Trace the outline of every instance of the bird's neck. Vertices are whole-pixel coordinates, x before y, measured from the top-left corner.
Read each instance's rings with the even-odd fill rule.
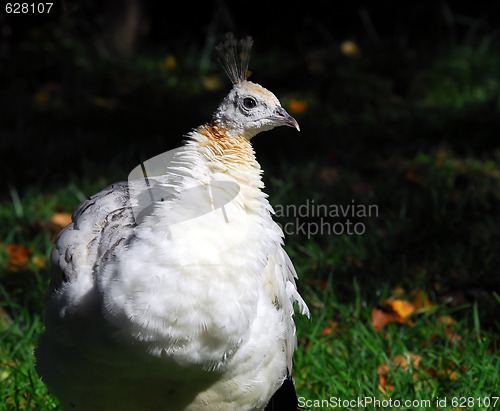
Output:
[[[190,152],[195,151],[199,161],[199,171],[205,175],[204,180],[215,181],[231,181],[239,185],[239,205],[249,213],[257,213],[269,207],[267,196],[262,190],[264,186],[261,176],[262,172],[261,168],[255,157],[255,153],[248,139],[243,136],[232,135],[216,121],[199,127],[191,134],[191,138],[186,147]]]
[[[216,122],[214,122],[199,127],[193,137],[197,144],[200,152],[209,168],[209,172],[215,174],[224,174],[236,180],[239,184],[247,186],[254,186],[259,189],[263,187],[261,179],[262,170],[255,157],[255,153],[248,139],[244,136],[232,135],[222,126]]]

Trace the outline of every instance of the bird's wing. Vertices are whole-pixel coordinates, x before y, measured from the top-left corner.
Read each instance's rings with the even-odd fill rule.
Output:
[[[267,265],[263,275],[264,287],[266,294],[275,307],[283,313],[283,320],[286,324],[285,349],[288,371],[291,372],[292,366],[292,359],[293,353],[296,347],[296,340],[295,325],[293,319],[294,310],[293,303],[297,301],[301,313],[309,317],[309,311],[307,306],[297,290],[295,282],[297,275],[292,263],[285,250],[278,244],[274,250],[267,256]]]
[[[72,222],[60,232],[55,241],[51,256],[51,262],[53,269],[51,288],[58,290],[59,294],[63,292],[71,292],[73,298],[77,300],[93,287],[96,274],[105,263],[113,258],[119,248],[123,248],[131,236],[135,226],[135,222],[131,207],[128,186],[128,182],[120,182],[109,186],[80,204],[72,216]]]

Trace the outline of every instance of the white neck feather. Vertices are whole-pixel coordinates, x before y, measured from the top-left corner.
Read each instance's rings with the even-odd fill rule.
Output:
[[[255,153],[248,139],[240,136],[228,136],[223,128],[215,124],[200,127],[190,134],[191,139],[186,144],[186,154],[191,160],[196,158],[197,165],[193,168],[193,177],[198,178],[205,178],[211,181],[233,181],[239,185],[241,197],[239,202],[249,211],[258,211],[263,205],[268,206],[267,195],[263,192],[262,171],[260,166],[255,157]],[[261,207],[254,203],[258,201]]]

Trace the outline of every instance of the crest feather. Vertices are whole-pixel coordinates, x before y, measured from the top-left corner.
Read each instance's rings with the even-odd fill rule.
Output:
[[[228,33],[225,40],[215,47],[218,54],[218,59],[233,84],[236,84],[246,80],[251,49],[253,44],[252,38],[248,36],[244,39],[242,39],[238,42],[232,33]]]

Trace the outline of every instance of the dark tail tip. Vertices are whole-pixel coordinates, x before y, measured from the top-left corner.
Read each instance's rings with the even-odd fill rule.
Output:
[[[294,384],[292,379],[290,375],[288,375],[281,386],[270,399],[264,411],[296,411],[304,409],[299,407],[298,400],[296,393]]]

